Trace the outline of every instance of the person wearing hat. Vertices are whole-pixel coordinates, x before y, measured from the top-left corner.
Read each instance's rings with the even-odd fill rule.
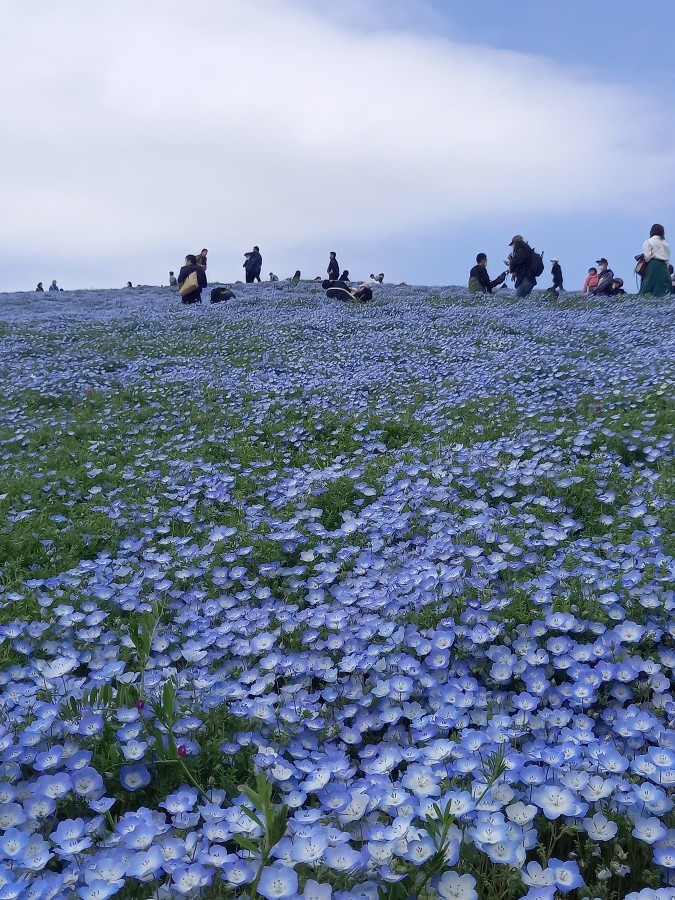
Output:
[[[611,286],[614,279],[614,273],[608,266],[608,262],[606,258],[602,257],[595,262],[599,268],[598,277],[598,285],[589,292],[594,296],[611,296]]]
[[[563,276],[561,267],[557,258],[551,260],[552,266],[551,272],[553,281],[551,290],[556,291],[564,291],[563,282]]]
[[[624,282],[621,278],[617,278],[615,277],[612,281],[610,287],[610,296],[625,295],[626,292],[623,286]]]
[[[536,278],[532,272],[532,266],[533,250],[521,235],[516,234],[512,239],[510,244],[512,251],[508,258],[509,270],[514,277],[516,296],[520,298],[527,297],[536,285]]]

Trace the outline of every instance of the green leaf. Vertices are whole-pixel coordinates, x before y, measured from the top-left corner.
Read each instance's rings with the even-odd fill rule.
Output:
[[[259,849],[254,841],[239,834],[233,834],[232,836],[234,841],[240,846],[245,849],[253,853],[258,853]]]
[[[265,828],[262,822],[255,812],[244,804],[241,808],[246,815],[260,827]]]

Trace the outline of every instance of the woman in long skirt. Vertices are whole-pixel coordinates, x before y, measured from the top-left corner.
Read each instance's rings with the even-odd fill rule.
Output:
[[[670,246],[665,240],[664,226],[656,224],[651,227],[649,239],[644,242],[643,251],[647,267],[642,279],[640,290],[640,295],[649,295],[657,297],[662,297],[671,293],[671,279],[668,266],[670,259]]]

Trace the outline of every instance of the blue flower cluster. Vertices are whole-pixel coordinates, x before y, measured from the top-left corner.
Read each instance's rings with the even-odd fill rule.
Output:
[[[286,294],[265,285],[246,287],[228,307],[180,310],[162,291],[83,292],[26,307],[21,295],[3,298],[1,472],[12,484],[0,497],[4,547],[33,547],[24,572],[10,557],[0,562],[0,899],[77,897],[102,900],[137,882],[158,897],[249,897],[342,900],[413,896],[462,900],[496,897],[549,900],[586,889],[636,900],[673,898],[675,861],[675,564],[673,540],[673,311],[649,300],[567,302],[555,308],[497,297],[471,304],[461,291],[382,287],[373,305],[357,309],[331,305],[309,285]],[[254,809],[240,782],[262,774],[274,788],[277,808],[287,811],[282,837],[268,847],[270,810]],[[61,563],[77,538],[78,560]]]

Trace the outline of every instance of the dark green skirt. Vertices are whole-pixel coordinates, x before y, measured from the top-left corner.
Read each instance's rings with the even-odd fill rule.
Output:
[[[671,277],[668,269],[668,265],[665,261],[657,259],[651,259],[648,264],[646,271],[642,279],[640,290],[640,295],[649,295],[657,297],[662,297],[671,294]]]

